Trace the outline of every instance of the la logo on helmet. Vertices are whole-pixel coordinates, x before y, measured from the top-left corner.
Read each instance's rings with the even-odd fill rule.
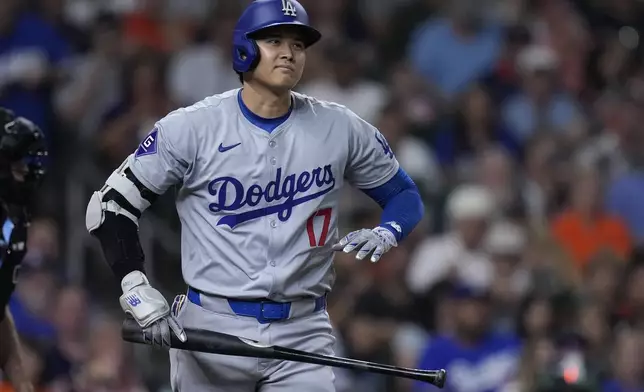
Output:
[[[296,17],[296,9],[292,3],[288,0],[282,0],[282,10],[285,16],[289,16]]]

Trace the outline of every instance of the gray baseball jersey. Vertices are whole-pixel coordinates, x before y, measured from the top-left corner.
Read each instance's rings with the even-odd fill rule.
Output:
[[[374,127],[343,106],[318,100],[298,93],[292,93],[294,106],[289,118],[271,133],[255,126],[240,111],[236,89],[209,97],[191,106],[174,111],[156,123],[155,128],[128,159],[132,172],[152,191],[161,194],[174,184],[181,184],[176,203],[182,229],[182,273],[186,283],[202,292],[233,298],[270,298],[277,301],[321,295],[330,290],[334,278],[332,245],[338,238],[338,204],[345,179],[357,188],[373,188],[385,183],[398,171],[399,164],[382,134]]]

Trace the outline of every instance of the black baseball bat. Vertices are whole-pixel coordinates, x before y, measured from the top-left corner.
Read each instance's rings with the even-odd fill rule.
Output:
[[[177,349],[225,355],[258,358],[265,358],[300,362],[362,371],[423,381],[442,388],[446,379],[446,370],[423,370],[400,367],[346,358],[311,353],[274,345],[263,345],[256,341],[218,332],[199,329],[186,328],[185,332],[187,337],[187,342],[181,342],[173,333],[171,339],[171,347]],[[142,344],[146,344],[141,328],[134,319],[128,318],[123,322],[122,336],[125,341]]]

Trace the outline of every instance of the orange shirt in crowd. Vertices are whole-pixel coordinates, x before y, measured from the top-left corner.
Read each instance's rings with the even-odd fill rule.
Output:
[[[16,391],[9,382],[5,381],[0,381],[0,392],[16,392]],[[35,388],[35,392],[50,392],[46,389],[33,387]]]
[[[0,381],[0,392],[15,392],[15,390],[8,381]],[[36,392],[44,392],[44,391],[36,389]]]
[[[583,269],[590,260],[599,250],[606,248],[614,252],[620,257],[627,258],[632,250],[631,239],[627,228],[619,218],[607,215],[601,215],[591,224],[586,223],[581,215],[573,211],[567,211],[554,220],[551,227],[553,235],[569,254],[578,268]]]
[[[151,48],[157,51],[162,52],[169,50],[170,46],[165,32],[165,28],[162,22],[154,20],[142,13],[134,13],[127,15],[124,19],[124,30],[125,38],[131,43],[141,46]]]

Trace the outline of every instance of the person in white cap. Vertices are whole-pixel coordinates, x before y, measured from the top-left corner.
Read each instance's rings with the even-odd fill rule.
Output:
[[[474,287],[488,288],[492,281],[494,269],[492,264],[484,249],[484,241],[488,228],[494,217],[496,209],[496,204],[493,196],[485,187],[477,185],[462,185],[453,191],[448,200],[447,208],[449,232],[441,236],[427,239],[420,243],[416,250],[412,255],[407,273],[407,283],[410,290],[415,294],[421,296],[442,281],[454,278],[458,281]]]
[[[494,301],[502,306],[495,309],[495,318],[497,328],[512,330],[516,319],[516,311],[527,291],[531,286],[531,273],[522,263],[522,258],[528,243],[528,237],[523,227],[515,223],[504,220],[494,223],[491,227],[485,240],[485,249],[491,259],[494,269],[494,279],[490,294]]]

